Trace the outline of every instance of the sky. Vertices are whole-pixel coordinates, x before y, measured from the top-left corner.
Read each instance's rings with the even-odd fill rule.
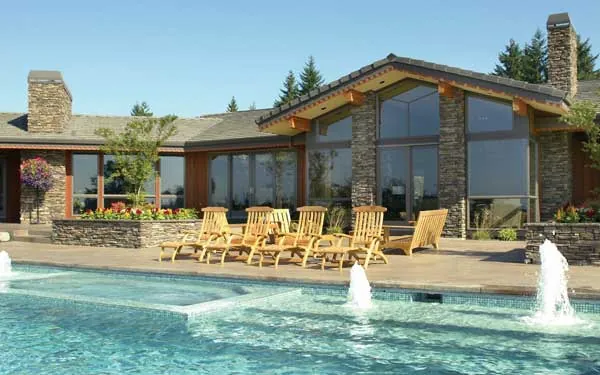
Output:
[[[568,11],[576,31],[592,41],[594,54],[600,53],[600,29],[597,25],[600,4],[598,0],[557,0],[449,1],[437,0],[405,1],[307,0],[291,2],[281,1],[130,1],[124,0],[80,1],[26,1],[0,0],[2,19],[0,23],[0,105],[1,112],[25,112],[27,108],[27,75],[30,70],[60,70],[73,95],[73,112],[78,114],[127,115],[135,101],[147,101],[155,115],[175,114],[184,117],[223,112],[232,96],[236,97],[240,109],[247,109],[253,101],[259,109],[270,107],[277,96],[288,70],[300,71],[309,55],[313,55],[326,81],[331,81],[384,57],[390,53],[486,73],[493,70],[498,54],[511,37],[522,43],[529,40],[538,27],[544,31],[548,14]]]

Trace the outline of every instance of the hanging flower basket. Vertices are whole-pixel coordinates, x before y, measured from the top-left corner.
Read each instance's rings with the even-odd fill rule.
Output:
[[[37,223],[39,223],[39,210],[41,194],[50,190],[52,186],[52,178],[50,166],[46,160],[40,157],[34,157],[36,158],[27,159],[22,162],[20,168],[20,180],[23,185],[34,189],[35,193],[35,204],[37,215]],[[31,221],[31,212],[30,214],[30,223]]]

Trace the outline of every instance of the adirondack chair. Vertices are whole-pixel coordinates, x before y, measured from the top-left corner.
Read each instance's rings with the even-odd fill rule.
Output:
[[[173,249],[170,261],[174,262],[176,255],[179,254],[184,247],[194,247],[194,252],[198,252],[198,247],[208,242],[212,239],[225,233],[229,230],[226,215],[228,209],[221,207],[206,207],[201,209],[203,215],[203,219],[199,230],[191,230],[183,231],[181,236],[178,240],[164,242],[159,245],[161,249],[159,257],[159,262],[161,262],[166,249]]]
[[[215,238],[204,245],[200,258],[201,261],[206,255],[206,263],[210,264],[211,255],[221,252],[221,264],[224,264],[227,255],[230,250],[237,250],[241,252],[245,251],[249,252],[250,257],[256,248],[263,245],[269,237],[269,233],[273,228],[272,224],[273,212],[273,208],[258,206],[245,209],[248,214],[244,232],[240,234],[238,233],[229,233],[218,238]]]
[[[383,221],[384,214],[388,209],[380,206],[362,206],[353,208],[355,215],[355,225],[352,235],[344,234],[338,234],[322,236],[319,238],[313,249],[313,254],[321,258],[321,269],[324,270],[327,259],[338,262],[339,270],[342,270],[344,260],[351,256],[360,261],[360,254],[365,254],[363,265],[367,268],[372,257],[381,257],[387,265],[388,260],[381,250],[380,246]],[[332,246],[321,247],[320,245],[321,241],[329,241]],[[349,241],[348,247],[343,245],[344,239]]]
[[[328,209],[320,206],[306,206],[296,209],[300,214],[296,232],[278,234],[278,239],[276,244],[265,245],[257,248],[255,252],[260,255],[259,266],[261,268],[265,255],[271,256],[274,260],[275,269],[277,268],[282,252],[290,250],[292,257],[297,254],[302,260],[303,267],[305,265],[315,242],[322,233],[325,215]],[[253,253],[248,258],[247,263],[251,265],[253,258]]]
[[[399,248],[403,250],[406,255],[412,256],[413,249],[433,245],[434,249],[439,249],[439,243],[448,212],[447,208],[438,210],[420,211],[418,220],[414,228],[414,234],[401,236],[389,241],[389,234],[385,236],[384,242],[383,246],[387,248]]]

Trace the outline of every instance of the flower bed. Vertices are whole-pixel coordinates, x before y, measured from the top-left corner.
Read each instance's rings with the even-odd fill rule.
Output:
[[[86,210],[79,218],[86,220],[193,220],[198,218],[197,210],[192,209],[159,209],[154,207],[136,208],[126,207],[123,202],[112,203],[111,208],[99,208],[95,210]]]
[[[175,239],[180,231],[199,228],[200,220],[122,220],[112,219],[108,220],[62,219],[52,221],[52,242],[56,244],[84,246],[131,248],[157,247],[163,241]]]

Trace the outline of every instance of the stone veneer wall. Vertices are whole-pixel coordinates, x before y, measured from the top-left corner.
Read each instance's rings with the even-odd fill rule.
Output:
[[[571,145],[572,137],[571,133],[559,132],[552,132],[539,135],[537,139],[538,141],[540,164],[540,192],[541,196],[540,207],[540,215],[542,221],[551,219],[558,208],[571,200],[572,196],[572,160]]]
[[[28,106],[27,129],[29,133],[62,133],[66,123],[70,120],[72,113],[72,100],[70,94],[63,81],[40,81],[29,79],[28,100],[29,104]]]
[[[352,139],[351,143],[352,151],[352,206],[372,205],[376,203],[377,199],[377,157],[376,148],[377,120],[376,95],[373,93],[367,93],[365,102],[362,106],[352,107],[351,111],[352,117]]]
[[[439,178],[438,182],[440,207],[449,209],[449,211],[444,230],[444,235],[450,237],[465,238],[467,225],[466,220],[467,172],[465,120],[465,95],[463,90],[454,89],[453,97],[439,96],[440,120],[439,163]]]
[[[40,222],[44,223],[48,223],[57,218],[61,218],[65,216],[66,187],[65,178],[66,180],[65,151],[29,150],[21,150],[21,161],[39,156],[47,160],[50,166],[52,177],[53,185],[50,191],[41,194],[40,210]],[[35,201],[35,191],[29,187],[21,186],[20,207],[20,219],[21,223],[30,223],[30,218],[35,222],[36,218]]]
[[[165,241],[176,239],[178,233],[184,230],[189,230],[199,228],[200,220],[170,220],[148,221],[126,220],[93,220],[71,219],[60,219],[52,221],[52,242],[56,244],[86,246],[130,248],[139,248],[154,247]]]
[[[568,92],[571,97],[574,97],[577,91],[577,51],[576,32],[570,23],[556,27],[548,27],[548,78],[551,85],[557,88]]]
[[[589,264],[600,265],[600,223],[578,223],[574,224],[558,223],[531,223],[526,225],[527,232],[526,237],[526,249],[525,262],[540,264],[539,247],[547,237],[556,244],[559,250],[571,265],[585,265]]]

